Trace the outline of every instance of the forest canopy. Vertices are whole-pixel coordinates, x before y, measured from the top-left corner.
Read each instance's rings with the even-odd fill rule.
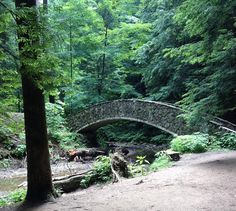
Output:
[[[235,134],[208,134],[210,126],[204,120],[216,120],[218,116],[236,124],[236,0],[208,0],[13,0],[0,0],[0,148],[0,158],[5,159],[13,155],[17,158],[27,157],[27,185],[26,202],[40,202],[57,197],[52,180],[51,163],[54,149],[59,149],[64,158],[72,148],[72,152],[88,144],[90,138],[92,147],[102,146],[109,148],[112,142],[146,143],[150,143],[163,149],[168,147],[172,137],[163,131],[145,124],[122,120],[126,119],[135,121],[140,120],[125,117],[120,121],[87,133],[83,135],[71,130],[70,117],[91,105],[106,101],[131,98],[165,102],[181,108],[184,114],[173,116],[168,110],[161,115],[170,114],[175,120],[184,115],[188,124],[206,134],[199,133],[175,138],[171,143],[172,149],[182,152],[203,152],[209,149],[223,148],[235,149]],[[143,166],[146,155],[137,157],[139,165]],[[153,112],[147,115],[161,121]],[[16,121],[12,127],[8,125],[15,117]],[[178,127],[181,123],[176,123],[171,119],[171,123]],[[104,158],[105,163],[109,165],[110,158]],[[159,165],[153,165],[152,169],[158,169]],[[141,107],[138,112],[146,114]],[[180,135],[180,131],[176,131],[173,135]],[[233,133],[234,129],[225,128]],[[162,113],[161,109],[152,109]],[[228,125],[235,125],[223,120]],[[109,153],[108,148],[103,153]],[[85,121],[90,118],[86,116]]]
[[[30,29],[21,28],[20,30],[31,30],[32,35],[40,37],[40,45],[33,45],[37,54],[37,59],[25,58],[24,63],[29,66],[29,75],[36,71],[38,75],[36,83],[44,92],[47,96],[64,101],[66,110],[72,112],[98,102],[122,98],[142,98],[173,103],[178,105],[190,112],[187,118],[190,122],[195,121],[204,113],[223,117],[235,123],[236,86],[236,2],[232,0],[227,1],[217,0],[113,0],[84,0],[80,1],[72,0],[50,0],[46,9],[42,4],[38,9],[39,21],[37,26]],[[29,15],[29,11],[15,11],[14,3],[9,0],[3,0],[0,5],[0,85],[1,113],[5,110],[22,111],[22,93],[19,74],[19,54],[17,46],[16,25],[15,19],[19,16]]]

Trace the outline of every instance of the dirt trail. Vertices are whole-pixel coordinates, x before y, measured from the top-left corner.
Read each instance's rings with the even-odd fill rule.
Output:
[[[191,155],[185,155],[181,161],[177,162],[175,166],[146,176],[132,179],[124,180],[120,183],[98,186],[94,186],[82,191],[78,191],[70,194],[65,194],[54,202],[45,204],[33,210],[38,211],[66,211],[70,210],[81,211],[144,211],[165,211],[172,210],[183,211],[193,210],[232,211],[236,211],[236,151],[230,152],[215,152]]]

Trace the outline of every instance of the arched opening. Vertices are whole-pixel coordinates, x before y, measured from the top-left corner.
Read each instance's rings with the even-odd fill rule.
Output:
[[[155,127],[147,124],[135,121],[125,120],[117,120],[112,122],[107,121],[103,122],[102,126],[95,130],[95,125],[92,126],[93,130],[88,130],[84,133],[88,139],[88,145],[92,147],[100,147],[107,150],[113,151],[118,151],[126,155],[130,160],[134,161],[136,158],[136,156],[145,156],[150,162],[155,158],[155,153],[161,150],[165,150],[169,148],[169,144],[173,136],[173,135]]]

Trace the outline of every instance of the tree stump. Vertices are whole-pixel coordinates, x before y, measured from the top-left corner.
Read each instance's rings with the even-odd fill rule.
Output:
[[[115,182],[120,181],[120,177],[128,178],[129,174],[128,168],[128,164],[124,157],[120,154],[119,153],[115,153],[111,155],[111,166],[113,174],[113,182]]]

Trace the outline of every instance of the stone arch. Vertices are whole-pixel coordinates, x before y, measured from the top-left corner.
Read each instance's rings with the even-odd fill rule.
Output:
[[[183,118],[180,115],[184,112],[179,108],[174,106],[166,103],[150,101],[134,99],[124,99],[122,100],[116,100],[95,105],[81,111],[75,115],[70,118],[70,123],[75,130],[81,133],[86,133],[89,131],[93,131],[101,127],[118,120],[127,120],[139,122],[153,126],[173,135],[177,135],[186,134],[190,132],[190,130],[187,126]]]

